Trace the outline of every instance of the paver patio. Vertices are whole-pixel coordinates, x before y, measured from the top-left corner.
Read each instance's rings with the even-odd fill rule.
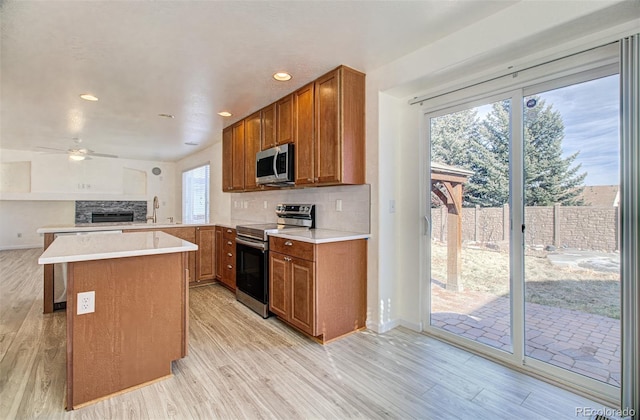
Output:
[[[612,385],[620,386],[620,320],[576,311],[526,302],[525,327],[526,355]],[[431,321],[433,325],[461,336],[510,352],[512,351],[510,332],[510,303],[508,297],[497,296],[482,292],[466,291],[458,292],[447,290],[435,279],[432,283],[432,310]]]

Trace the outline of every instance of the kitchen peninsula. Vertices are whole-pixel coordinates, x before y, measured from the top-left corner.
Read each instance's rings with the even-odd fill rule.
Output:
[[[68,276],[66,317],[67,325],[67,409],[74,409],[124,391],[142,386],[171,375],[171,362],[186,356],[188,344],[188,253],[199,249],[196,245],[160,231],[130,233],[107,233],[99,235],[59,236],[51,243],[38,260],[39,264],[66,263]]]

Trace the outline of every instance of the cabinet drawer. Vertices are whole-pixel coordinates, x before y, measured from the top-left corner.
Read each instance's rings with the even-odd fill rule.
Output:
[[[276,252],[310,261],[315,261],[315,245],[311,243],[286,239],[282,238],[272,237],[270,239],[270,250]]]

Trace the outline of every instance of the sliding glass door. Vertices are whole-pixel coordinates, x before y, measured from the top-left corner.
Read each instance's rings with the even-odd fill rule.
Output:
[[[512,353],[510,300],[509,172],[510,124],[510,98],[505,98],[468,108],[441,113],[430,117],[431,158],[430,171],[430,206],[432,227],[431,250],[431,325],[469,340]]]
[[[426,205],[430,228],[428,251],[429,297],[428,331],[502,360],[594,390],[609,389],[620,386],[620,321],[619,196],[618,77],[614,67],[602,68],[520,87],[505,94],[468,102],[427,114],[429,199]]]
[[[619,206],[620,195],[619,174],[619,81],[618,74],[549,89],[530,89],[524,100],[525,248],[525,356],[610,385],[620,387],[620,305]]]

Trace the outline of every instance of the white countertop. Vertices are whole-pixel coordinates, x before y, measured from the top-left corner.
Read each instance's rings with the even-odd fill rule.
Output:
[[[352,240],[363,239],[368,239],[371,235],[367,233],[346,232],[326,229],[312,229],[308,230],[302,229],[291,229],[286,231],[281,231],[278,233],[269,234],[270,237],[275,237],[317,244]]]
[[[37,233],[61,233],[82,232],[105,231],[113,231],[135,229],[158,229],[202,226],[215,226],[215,224],[202,224],[160,223],[124,222],[120,222],[118,223],[91,223],[71,225],[54,225],[41,227],[37,229]]]
[[[110,232],[99,234],[61,236],[57,237],[38,259],[38,264],[48,264],[118,258],[147,255],[164,254],[198,250],[198,246],[163,232],[151,231],[149,232],[117,233]]]

